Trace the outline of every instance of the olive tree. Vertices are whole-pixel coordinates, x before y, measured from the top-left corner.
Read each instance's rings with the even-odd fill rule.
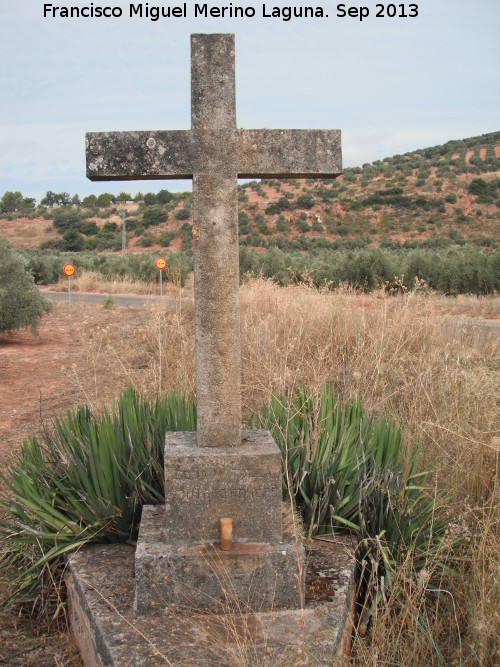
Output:
[[[26,269],[26,263],[22,256],[15,251],[7,239],[0,237],[0,333],[13,331],[28,325],[34,334],[38,334],[38,325],[42,316],[50,310],[51,304],[43,297],[35,286],[33,278]]]

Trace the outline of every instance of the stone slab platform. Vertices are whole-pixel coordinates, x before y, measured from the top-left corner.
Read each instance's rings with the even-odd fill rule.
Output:
[[[152,614],[138,616],[133,609],[135,587],[134,572],[135,548],[125,545],[94,545],[70,556],[66,573],[72,631],[82,654],[86,667],[163,667],[170,664],[180,667],[227,667],[241,664],[268,667],[290,667],[296,664],[333,667],[341,652],[341,644],[351,636],[346,625],[353,581],[353,548],[340,540],[337,545],[318,543],[323,548],[327,547],[326,558],[332,566],[328,574],[335,583],[335,590],[327,602],[307,603],[303,610],[217,616],[207,615],[179,617],[166,604],[163,609],[155,608]]]
[[[152,608],[163,607],[166,601],[176,604],[178,613],[206,612],[220,613],[268,611],[274,609],[293,609],[299,607],[304,588],[304,546],[290,537],[275,543],[259,543],[235,542],[231,551],[222,551],[219,544],[177,545],[168,544],[168,531],[161,528],[164,509],[161,505],[143,507],[135,564],[136,590],[136,611],[144,613]]]
[[[282,538],[281,507],[281,457],[279,449],[268,431],[258,430],[242,431],[241,446],[222,448],[197,446],[197,432],[167,433],[165,448],[165,517],[162,523],[168,545],[181,544],[218,543],[220,539],[220,518],[229,517],[233,519],[233,542],[265,543],[280,542]]]

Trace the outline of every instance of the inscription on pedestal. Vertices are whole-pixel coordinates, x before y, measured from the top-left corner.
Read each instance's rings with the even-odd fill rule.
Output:
[[[233,520],[233,538],[235,542],[281,542],[281,458],[279,449],[267,431],[243,431],[242,446],[236,449],[202,448],[197,446],[196,433],[172,433],[167,435],[165,450],[165,527],[168,538],[172,543],[218,543],[220,535],[219,518],[230,516]]]

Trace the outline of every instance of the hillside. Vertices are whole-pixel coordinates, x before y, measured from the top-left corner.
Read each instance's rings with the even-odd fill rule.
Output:
[[[276,247],[286,250],[311,250],[378,246],[390,248],[409,247],[443,247],[451,244],[496,247],[500,240],[500,131],[387,158],[356,168],[348,168],[337,180],[266,180],[249,182],[239,186],[239,231],[241,244],[261,251],[265,248]],[[163,189],[159,194],[147,193],[140,201],[112,202],[113,196],[88,197],[81,202],[77,195],[72,199],[78,203],[65,206],[39,206],[25,213],[11,211],[0,213],[0,230],[19,248],[41,247],[71,251],[88,250],[121,252],[121,215],[126,212],[127,252],[187,250],[191,247],[192,193],[170,193]]]

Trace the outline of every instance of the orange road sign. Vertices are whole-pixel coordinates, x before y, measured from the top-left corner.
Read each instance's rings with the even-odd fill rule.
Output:
[[[64,276],[65,274],[68,278],[69,277],[73,276],[75,272],[75,268],[73,264],[69,263],[68,263],[64,265],[63,270]]]

